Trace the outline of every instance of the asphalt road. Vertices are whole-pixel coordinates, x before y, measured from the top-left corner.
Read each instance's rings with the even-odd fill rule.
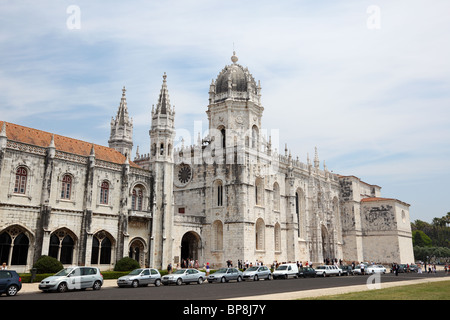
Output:
[[[251,281],[222,283],[204,283],[200,285],[194,284],[177,286],[175,285],[155,287],[152,284],[147,287],[133,288],[104,287],[98,291],[91,290],[68,292],[62,294],[58,293],[44,293],[40,292],[36,293],[20,294],[14,297],[8,297],[8,301],[17,300],[88,300],[92,301],[101,300],[119,300],[123,301],[130,300],[191,300],[189,301],[227,299],[240,297],[308,290],[358,285],[362,285],[366,284],[369,276],[334,276],[325,278],[315,278],[279,280],[262,280],[255,282]],[[381,275],[381,282],[401,281],[426,278],[446,276],[443,271],[436,274],[418,274],[414,273],[394,275],[390,274]]]

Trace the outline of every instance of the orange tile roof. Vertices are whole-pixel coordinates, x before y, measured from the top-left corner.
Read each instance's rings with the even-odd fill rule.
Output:
[[[56,150],[79,155],[82,156],[89,156],[91,152],[92,146],[94,146],[95,158],[101,160],[119,164],[123,164],[125,161],[125,156],[115,149],[63,136],[55,134],[53,133]],[[19,142],[46,148],[50,145],[52,133],[47,132],[6,122],[6,135],[8,140]],[[130,161],[130,166],[139,167],[138,165]],[[0,132],[3,126],[3,120],[0,123]]]
[[[371,197],[367,198],[365,198],[361,199],[361,203],[364,202],[368,202],[385,201],[396,201],[403,204],[403,205],[410,206],[410,204],[404,202],[397,199],[391,198],[372,197]]]
[[[365,202],[380,201],[384,201],[395,200],[397,199],[388,198],[372,197],[368,197],[370,198],[365,198],[361,199],[361,202]]]

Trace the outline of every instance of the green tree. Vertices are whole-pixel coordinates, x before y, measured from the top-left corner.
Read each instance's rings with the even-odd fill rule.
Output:
[[[431,247],[432,245],[432,241],[423,231],[419,230],[416,230],[412,232],[413,244],[413,246],[426,247]]]

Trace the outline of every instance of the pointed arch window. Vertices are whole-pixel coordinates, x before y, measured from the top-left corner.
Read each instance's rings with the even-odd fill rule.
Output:
[[[261,178],[257,178],[255,181],[255,204],[259,206],[262,206],[264,203],[264,183],[262,179]]]
[[[110,264],[112,255],[112,242],[108,234],[104,231],[100,231],[95,234],[92,240],[91,263],[95,265],[102,264]]]
[[[223,206],[223,184],[221,180],[215,180],[213,188],[214,188],[213,193],[213,206],[215,206],[219,207]]]
[[[73,255],[74,247],[75,243],[72,237],[66,231],[61,230],[52,234],[50,238],[49,251],[49,256],[55,258],[64,264],[72,264],[73,260]]]
[[[16,171],[16,178],[15,182],[14,193],[23,194],[27,193],[26,192],[27,184],[28,170],[24,167],[19,167]]]
[[[255,234],[256,250],[265,250],[265,224],[263,220],[264,219],[259,218],[256,222],[255,229]]]
[[[141,186],[137,186],[133,189],[132,194],[132,210],[137,211],[142,211],[143,207],[143,187]]]
[[[101,185],[100,196],[100,204],[104,204],[106,205],[108,204],[109,192],[109,184],[107,181],[103,181]]]
[[[65,174],[63,177],[61,187],[61,199],[70,200],[71,196],[72,184],[72,176],[68,174]]]
[[[6,262],[8,266],[15,265],[26,265],[27,261],[29,245],[30,242],[28,237],[22,229],[14,227],[10,227],[5,231],[0,234],[0,255],[2,262]]]

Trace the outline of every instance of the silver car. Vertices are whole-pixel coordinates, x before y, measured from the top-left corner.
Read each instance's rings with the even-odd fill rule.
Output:
[[[162,282],[164,285],[173,284],[180,285],[183,283],[189,283],[196,282],[201,285],[206,278],[206,274],[203,272],[199,271],[196,269],[189,268],[187,269],[179,269],[177,270],[171,274],[166,275],[162,277]]]
[[[265,266],[252,266],[254,267],[250,267],[243,272],[243,280],[252,280],[257,281],[260,279],[264,279],[271,280],[272,276],[271,272],[269,268]]]
[[[161,275],[157,269],[149,268],[139,268],[141,269],[136,269],[132,271],[127,275],[118,278],[117,283],[118,287],[130,287],[130,286],[135,288],[139,286],[146,286],[149,284],[153,284],[157,287],[161,285]]]
[[[54,275],[46,278],[41,281],[38,287],[41,290],[45,292],[50,291],[64,292],[68,290],[73,290],[91,288],[94,290],[99,290],[103,284],[103,277],[100,272],[99,268],[95,267],[71,267],[63,269]]]
[[[243,280],[243,273],[239,270],[235,268],[221,268],[212,274],[208,276],[207,281],[208,279],[208,283],[219,282],[223,283],[231,280],[235,280],[239,282]]]

